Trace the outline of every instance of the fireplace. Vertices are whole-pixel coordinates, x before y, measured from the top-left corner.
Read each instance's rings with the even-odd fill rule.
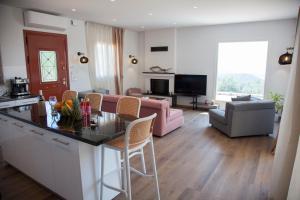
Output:
[[[155,95],[169,95],[169,80],[167,79],[150,79],[150,85],[151,93]]]

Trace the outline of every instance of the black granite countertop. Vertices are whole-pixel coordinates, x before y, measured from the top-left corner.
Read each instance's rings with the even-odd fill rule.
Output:
[[[52,132],[57,134],[72,138],[76,140],[96,146],[100,145],[124,134],[127,126],[134,119],[126,116],[119,116],[113,113],[100,112],[91,116],[96,125],[94,128],[88,127],[83,127],[82,121],[73,122],[60,116],[60,114],[52,115],[50,106],[47,101],[45,105],[46,109],[46,116],[39,116],[39,108],[41,107],[36,104],[24,107],[18,107],[2,109],[1,108],[0,113],[7,116],[35,126]]]

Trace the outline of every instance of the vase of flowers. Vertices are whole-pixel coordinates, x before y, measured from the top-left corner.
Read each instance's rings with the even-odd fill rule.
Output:
[[[82,118],[79,101],[77,98],[74,98],[74,99],[56,103],[54,107],[55,110],[60,113],[60,119],[58,123],[58,125],[66,129],[73,129],[75,124],[81,124],[81,120]]]

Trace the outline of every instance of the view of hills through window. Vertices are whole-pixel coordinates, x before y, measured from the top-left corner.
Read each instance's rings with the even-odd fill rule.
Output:
[[[217,78],[216,99],[223,101],[230,101],[232,97],[251,94],[253,96],[260,97],[262,98],[264,94],[264,87],[266,67],[267,59],[268,45],[268,41],[259,41],[255,42],[233,42],[219,43],[218,50],[218,69]]]

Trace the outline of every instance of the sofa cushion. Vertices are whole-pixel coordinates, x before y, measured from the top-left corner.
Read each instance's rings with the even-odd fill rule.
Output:
[[[103,101],[111,102],[115,103],[119,102],[117,101],[123,96],[119,95],[104,95],[103,97]]]
[[[262,100],[260,101],[239,102],[228,102],[226,105],[226,110],[229,109],[231,109],[237,111],[255,110],[268,109],[274,109],[275,105],[276,104],[272,101],[268,100]]]
[[[170,112],[170,113],[167,119],[168,121],[172,121],[177,118],[183,116],[183,111],[178,109],[172,109],[171,107]]]
[[[226,121],[225,115],[225,111],[224,110],[216,109],[210,109],[209,112],[210,118],[212,118],[224,124],[228,123]]]
[[[235,98],[231,98],[232,101],[250,101],[251,99],[251,95],[247,95],[243,96],[238,96]]]

